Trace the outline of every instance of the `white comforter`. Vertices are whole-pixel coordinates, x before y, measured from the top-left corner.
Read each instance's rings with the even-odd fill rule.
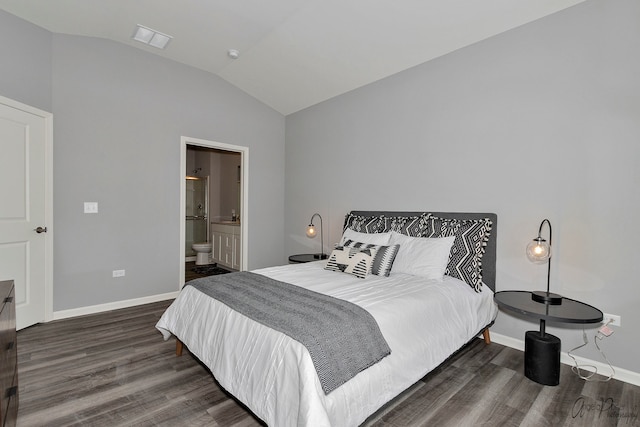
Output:
[[[323,392],[309,354],[304,346],[285,335],[251,320],[189,286],[185,287],[175,301],[165,312],[156,326],[167,340],[173,333],[209,368],[222,386],[241,401],[270,426],[357,426],[384,404],[409,387],[442,362],[494,319],[497,311],[491,290],[485,287],[481,293],[474,292],[471,287],[446,275],[442,282],[394,272],[387,278],[375,276],[359,279],[347,274],[323,270],[325,261],[309,263],[266,268],[254,272],[286,282],[301,286],[358,304],[374,316],[391,349],[391,354],[327,395]]]

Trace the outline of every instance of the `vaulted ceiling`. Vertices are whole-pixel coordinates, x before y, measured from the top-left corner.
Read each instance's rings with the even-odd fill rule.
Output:
[[[463,47],[574,5],[585,0],[0,0],[0,8],[55,33],[79,35],[109,39],[199,68],[219,76],[285,115],[289,114]],[[134,41],[132,37],[137,23],[173,36],[166,49],[160,50]],[[228,54],[228,49],[236,49],[240,56],[233,60]]]

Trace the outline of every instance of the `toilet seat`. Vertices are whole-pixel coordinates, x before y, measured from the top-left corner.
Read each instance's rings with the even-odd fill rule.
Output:
[[[206,242],[201,242],[199,243],[194,243],[192,246],[193,249],[197,251],[199,250],[204,251],[213,249],[212,248],[212,243]]]
[[[192,244],[192,248],[196,253],[196,260],[195,265],[205,265],[210,263],[210,254],[212,250],[212,243],[208,242],[201,242]]]

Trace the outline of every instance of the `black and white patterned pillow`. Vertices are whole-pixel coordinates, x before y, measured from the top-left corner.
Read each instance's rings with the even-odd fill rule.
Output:
[[[345,216],[345,223],[343,231],[349,228],[355,231],[363,233],[380,233],[388,231],[384,229],[385,225],[384,216],[367,216],[355,215],[350,213]]]
[[[468,284],[477,292],[481,292],[482,280],[482,260],[492,227],[492,221],[488,218],[476,220],[470,220],[448,219],[431,216],[429,220],[431,222],[432,234],[424,237],[441,237],[456,236],[451,250],[449,260],[445,274],[462,280]]]
[[[363,249],[354,247],[347,247],[337,246],[332,252],[329,257],[325,268],[326,270],[337,271],[351,274],[359,278],[364,279],[369,273],[377,250],[370,248]]]
[[[385,228],[384,231],[387,232],[393,231],[411,237],[422,237],[431,232],[431,222],[429,221],[430,215],[428,212],[419,216],[406,216],[384,217]]]
[[[367,249],[371,248],[376,250],[376,251],[371,268],[371,274],[385,277],[389,276],[394,261],[399,249],[399,245],[394,245],[386,246],[362,243],[349,240],[343,246],[362,249]]]

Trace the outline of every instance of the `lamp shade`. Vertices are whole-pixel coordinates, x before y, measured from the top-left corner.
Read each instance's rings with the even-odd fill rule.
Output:
[[[306,231],[306,235],[311,238],[315,237],[317,233],[317,231],[314,225],[313,224],[309,224]]]
[[[528,259],[532,262],[538,264],[542,264],[548,261],[551,256],[551,248],[549,244],[546,240],[539,237],[537,237],[528,244],[526,248],[526,254]]]

